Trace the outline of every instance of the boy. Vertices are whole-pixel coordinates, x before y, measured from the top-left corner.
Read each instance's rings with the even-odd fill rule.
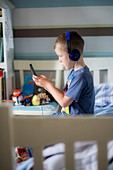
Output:
[[[33,75],[33,80],[35,81],[36,85],[40,86],[44,88],[52,95],[62,108],[62,109],[61,113],[55,113],[58,115],[67,115],[88,114],[93,114],[94,112],[94,104],[95,98],[94,91],[93,78],[90,72],[83,59],[83,55],[84,41],[82,37],[75,31],[70,31],[72,32],[67,32],[60,35],[56,40],[54,45],[54,49],[59,58],[59,62],[63,62],[62,63],[66,69],[70,69],[71,70],[67,80],[67,82],[65,86],[63,91],[57,88],[43,75],[36,75],[38,76]]]

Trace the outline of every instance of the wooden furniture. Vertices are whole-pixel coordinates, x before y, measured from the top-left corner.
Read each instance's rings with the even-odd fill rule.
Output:
[[[12,153],[12,147],[17,146],[30,146],[33,150],[34,164],[34,170],[42,170],[43,166],[42,149],[46,146],[56,143],[63,142],[65,145],[65,164],[66,170],[75,170],[76,164],[74,157],[74,150],[73,143],[80,141],[96,141],[98,146],[98,170],[107,169],[108,164],[107,157],[107,143],[111,140],[113,140],[113,135],[112,131],[113,127],[113,116],[107,116],[95,117],[91,116],[79,117],[60,117],[54,118],[48,117],[26,116],[16,116],[12,115],[11,109],[7,106],[2,105],[0,108],[0,132],[1,138],[0,151],[1,151],[0,158],[0,169],[15,170],[15,165],[14,161],[15,161],[14,157]],[[5,154],[6,152],[7,150],[7,154]]]

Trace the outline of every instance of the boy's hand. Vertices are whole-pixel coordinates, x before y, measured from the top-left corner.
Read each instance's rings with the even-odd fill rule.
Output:
[[[47,77],[43,75],[36,75],[38,76],[33,75],[32,79],[33,77],[33,80],[37,86],[40,86],[46,89],[47,89],[48,85],[52,83],[47,79]]]

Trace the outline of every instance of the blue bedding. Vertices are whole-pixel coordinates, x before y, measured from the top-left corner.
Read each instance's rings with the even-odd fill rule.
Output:
[[[96,116],[101,115],[105,115],[110,116],[108,115],[113,115],[113,105],[112,107],[108,106],[104,107],[95,107],[94,109],[94,113]]]
[[[103,83],[99,84],[99,85],[95,87],[95,106],[94,111],[95,115],[112,115],[113,113],[113,83]]]
[[[27,160],[23,162],[19,163],[16,169],[17,170],[31,170],[31,168],[32,168],[34,164],[34,159],[32,158],[34,157],[30,158]]]

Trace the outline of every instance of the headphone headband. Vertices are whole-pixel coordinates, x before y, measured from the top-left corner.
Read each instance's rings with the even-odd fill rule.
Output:
[[[78,61],[80,57],[80,53],[78,49],[73,49],[72,51],[71,46],[71,32],[66,32],[67,48],[68,48],[69,58],[74,61]]]
[[[71,38],[70,32],[66,32],[66,37],[67,43],[68,53],[72,52],[71,51],[71,42],[70,38]]]

